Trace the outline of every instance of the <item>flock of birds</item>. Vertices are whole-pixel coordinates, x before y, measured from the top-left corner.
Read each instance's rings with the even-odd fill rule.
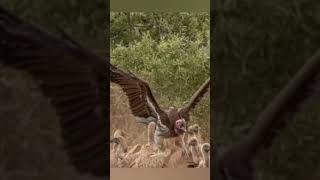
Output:
[[[115,131],[110,141],[111,142],[110,149],[110,167],[113,168],[210,168],[210,144],[203,141],[201,137],[200,128],[198,124],[194,124],[188,128],[188,132],[174,138],[163,139],[161,146],[155,145],[155,135],[156,123],[151,121],[148,125],[147,132],[148,140],[146,144],[137,144],[130,147],[127,140],[127,133],[119,129]],[[184,148],[186,143],[186,151]]]
[[[209,91],[210,85],[210,77],[205,81],[193,95],[188,103],[184,106],[179,108],[171,107],[167,110],[163,110],[158,104],[150,88],[149,84],[132,73],[123,71],[110,63],[110,73],[111,77],[110,81],[120,86],[124,93],[126,94],[131,112],[136,118],[138,122],[148,125],[148,143],[144,145],[137,144],[129,149],[127,142],[125,133],[119,129],[115,131],[110,143],[113,143],[110,150],[110,167],[139,168],[162,168],[195,167],[208,168],[210,159],[210,143],[203,143],[200,134],[200,127],[196,124],[187,128],[191,118],[191,112]]]
[[[81,173],[89,173],[95,176],[109,177],[109,173],[105,168],[109,164],[107,160],[109,156],[105,150],[107,146],[106,141],[109,135],[108,118],[108,106],[106,102],[108,87],[106,81],[118,84],[127,95],[131,111],[138,121],[148,125],[148,143],[143,145],[138,144],[133,147],[128,147],[125,133],[120,130],[116,131],[112,140],[111,153],[111,167],[210,167],[210,145],[202,142],[199,130],[199,126],[195,125],[187,128],[187,124],[190,120],[190,113],[196,106],[208,91],[210,83],[209,78],[192,97],[190,101],[186,106],[179,108],[171,108],[166,111],[162,110],[153,96],[148,84],[131,73],[122,71],[108,62],[106,58],[101,58],[74,41],[69,36],[62,32],[57,36],[43,30],[33,24],[29,23],[10,13],[0,7],[0,66],[5,66],[29,73],[37,83],[44,94],[49,100],[59,118],[65,150],[73,166]],[[254,162],[260,150],[271,146],[273,140],[276,136],[275,130],[286,127],[296,113],[315,96],[319,94],[319,88],[320,50],[318,50],[292,78],[286,85],[270,102],[257,118],[256,122],[248,134],[239,141],[225,147],[215,147],[214,160],[215,166],[213,174],[216,179],[233,180],[257,180]],[[280,122],[282,126],[275,126]]]

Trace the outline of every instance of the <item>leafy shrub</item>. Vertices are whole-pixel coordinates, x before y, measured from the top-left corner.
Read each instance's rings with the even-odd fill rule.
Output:
[[[115,23],[111,25],[111,62],[116,65],[124,69],[132,72],[149,83],[156,98],[163,107],[175,106],[178,107],[184,104],[184,102],[189,101],[192,95],[209,76],[210,68],[210,63],[209,58],[210,54],[209,45],[209,14],[177,13],[111,13],[111,22]],[[209,98],[206,98],[197,108],[194,114],[194,121],[205,127],[204,128],[206,136],[208,136],[210,111],[209,110]],[[140,29],[132,37],[129,29],[126,15],[130,15],[132,26],[137,26],[142,27],[146,26],[156,18],[161,23],[147,28]],[[143,24],[138,24],[142,22],[146,22]],[[123,32],[118,34],[115,32]],[[157,32],[160,28],[160,33]]]

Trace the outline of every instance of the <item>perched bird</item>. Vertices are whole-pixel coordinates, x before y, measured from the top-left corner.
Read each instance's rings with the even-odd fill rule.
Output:
[[[196,138],[193,138],[188,142],[187,147],[187,152],[185,152],[185,149],[181,148],[180,148],[174,152],[172,154],[168,162],[168,167],[171,168],[179,168],[196,167],[199,163],[199,159],[200,153],[198,141]],[[185,156],[185,153],[188,153],[188,156]]]
[[[137,144],[131,148],[128,152],[129,153],[126,153],[124,157],[119,160],[121,161],[118,161],[118,166],[121,168],[129,168],[132,163],[139,157],[139,153],[141,150],[142,146],[139,144]]]
[[[199,144],[202,144],[202,139],[200,131],[201,129],[199,125],[198,124],[194,124],[190,126],[189,125],[188,132],[188,137],[196,137],[198,140]]]
[[[155,124],[154,122],[150,122],[148,126],[148,143],[142,146],[140,151],[133,157],[137,158],[131,163],[130,167],[137,168],[162,168],[166,166],[169,160],[172,153],[172,151],[170,148],[166,148],[161,151],[162,147],[160,150],[159,148],[155,148],[154,140],[155,134]]]
[[[121,138],[123,145],[122,145],[124,149],[124,152],[126,152],[128,147],[127,144],[127,140],[125,139],[126,135],[126,133],[123,133],[125,132],[119,129],[117,129],[114,133],[113,138],[119,138],[117,137]],[[114,148],[118,147],[118,143],[113,143],[112,149],[116,149]],[[117,139],[113,139],[112,141],[111,139],[111,143],[113,141],[117,141]]]
[[[209,168],[210,166],[210,144],[208,143],[204,143],[203,145],[202,143],[201,150],[201,161],[199,162],[199,166],[197,167],[202,168]]]
[[[129,167],[132,162],[137,158],[137,154],[141,149],[141,145],[138,144],[133,147],[128,151],[128,147],[126,141],[126,139],[122,136],[118,134],[114,134],[117,135],[109,141],[112,143],[114,143],[115,147],[111,150],[110,155],[110,166],[111,168],[115,168],[119,167],[120,168]],[[119,132],[121,131],[117,131],[115,132]]]
[[[120,143],[120,140],[118,139],[113,139],[109,142],[111,143],[115,143],[115,147],[114,145],[110,152],[110,166],[111,168],[115,168],[119,166],[118,164],[120,156],[118,151],[118,147]]]

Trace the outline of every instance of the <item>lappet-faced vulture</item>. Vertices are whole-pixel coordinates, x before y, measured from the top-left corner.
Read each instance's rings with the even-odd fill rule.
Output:
[[[134,73],[126,72],[110,64],[111,76],[110,81],[119,85],[128,97],[129,104],[132,114],[138,118],[138,122],[146,123],[147,124],[152,121],[156,122],[157,126],[155,134],[156,136],[165,138],[176,137],[186,132],[187,124],[190,118],[190,113],[196,106],[207,92],[210,86],[210,78],[206,80],[194,94],[191,99],[189,103],[185,106],[181,108],[171,108],[166,111],[162,110],[155,99],[149,86],[148,83],[134,75]]]
[[[14,68],[29,73],[39,84],[39,86],[45,96],[49,98],[51,103],[60,119],[60,123],[66,152],[69,156],[72,163],[80,172],[86,172],[98,176],[108,177],[109,155],[107,153],[107,137],[108,132],[107,119],[108,115],[107,96],[107,88],[109,88],[108,75],[108,61],[97,56],[79,45],[62,32],[60,37],[51,34],[30,23],[26,22],[5,10],[0,7],[0,64],[4,66]]]
[[[308,59],[306,63],[279,93],[274,98],[264,110],[260,114],[255,125],[246,137],[237,143],[228,147],[215,148],[214,157],[214,170],[213,174],[214,178],[224,180],[253,180],[257,178],[253,162],[259,149],[263,147],[267,148],[272,145],[272,140],[277,136],[274,130],[285,127],[293,118],[296,112],[304,106],[316,95],[319,95],[320,79],[319,81],[320,67],[320,50],[318,50],[315,55]]]

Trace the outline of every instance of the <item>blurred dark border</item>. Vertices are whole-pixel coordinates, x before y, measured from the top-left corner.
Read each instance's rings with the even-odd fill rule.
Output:
[[[319,12],[320,4],[318,0],[303,0],[287,1],[277,0],[263,1],[245,0],[233,1],[213,0],[211,6],[211,13],[216,21],[212,25],[213,33],[211,37],[213,60],[212,66],[214,70],[212,74],[213,83],[212,104],[211,108],[214,143],[218,145],[230,145],[240,140],[248,133],[255,122],[258,115],[268,103],[302,66],[308,58],[312,56],[320,46],[320,16]],[[258,179],[303,179],[316,176],[315,172],[319,172],[319,145],[316,141],[320,137],[317,130],[320,126],[316,113],[320,111],[310,108],[290,121],[289,127],[279,131],[276,139],[271,148],[263,150],[257,157]],[[214,175],[218,174],[213,171]]]
[[[100,56],[110,61],[109,44],[110,2],[109,0],[85,1],[62,0],[52,1],[46,1],[40,0],[34,1],[2,0],[0,3],[2,7],[14,13],[18,16],[41,27],[46,30],[53,33],[57,32],[57,28],[61,29],[71,36],[73,39]],[[109,117],[108,120],[105,124],[106,142],[109,142]],[[106,80],[107,98],[104,102],[109,104],[109,77],[108,75]],[[106,161],[109,161],[109,143],[106,143]],[[109,162],[107,167],[104,169],[110,174]],[[109,116],[109,108],[108,108],[106,114]],[[108,73],[109,68],[107,68],[105,73]]]

